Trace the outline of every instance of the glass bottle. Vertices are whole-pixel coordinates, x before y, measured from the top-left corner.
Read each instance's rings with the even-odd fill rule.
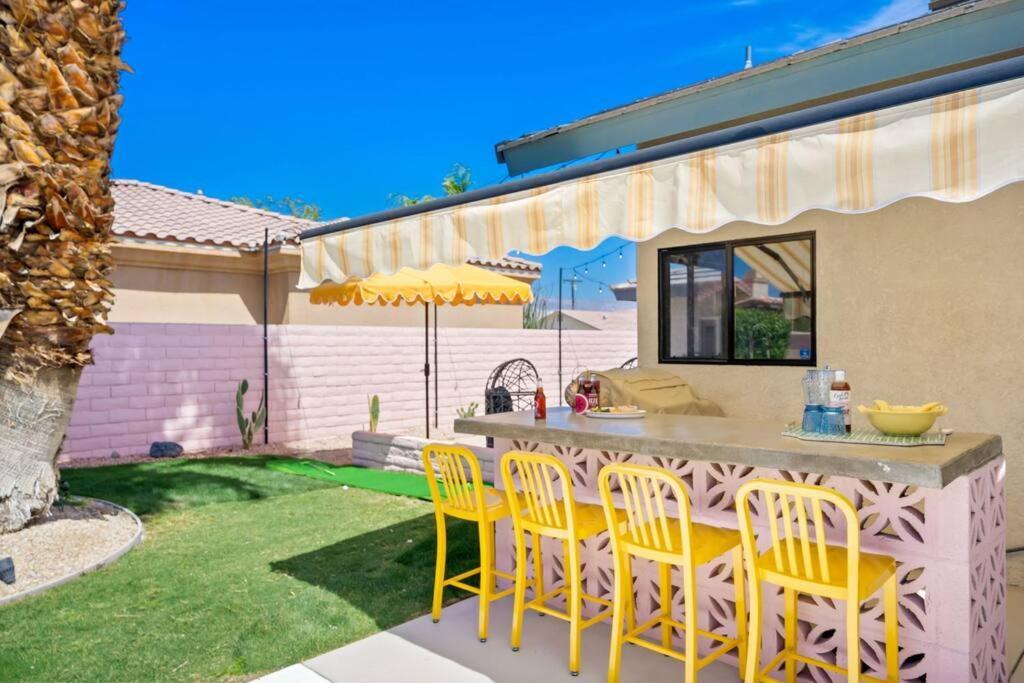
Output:
[[[546,420],[546,398],[544,393],[542,384],[538,383],[534,399],[534,416],[535,420]]]

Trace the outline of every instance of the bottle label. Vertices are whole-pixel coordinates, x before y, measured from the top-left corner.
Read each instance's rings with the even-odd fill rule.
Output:
[[[829,405],[833,407],[841,407],[843,410],[845,425],[849,426],[851,423],[850,400],[850,390],[830,390],[829,395]]]

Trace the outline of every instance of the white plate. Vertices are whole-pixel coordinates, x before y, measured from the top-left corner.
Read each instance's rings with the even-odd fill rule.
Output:
[[[587,417],[598,419],[633,419],[645,417],[646,411],[642,410],[635,411],[637,412],[619,413],[595,412],[589,411],[583,414]]]

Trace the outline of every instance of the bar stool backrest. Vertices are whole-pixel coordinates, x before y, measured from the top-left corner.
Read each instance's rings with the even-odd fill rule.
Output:
[[[609,527],[613,536],[613,542],[618,542],[629,554],[667,563],[685,554],[690,545],[690,503],[684,484],[677,476],[663,469],[649,466],[616,463],[603,467],[599,475],[598,486],[606,514],[616,508],[613,490],[615,482],[621,492],[626,521],[615,525],[613,516],[609,516]],[[669,516],[673,501],[677,507],[678,517]]]
[[[846,588],[856,596],[857,590],[860,544],[860,526],[854,505],[843,495],[829,488],[798,483],[760,479],[741,484],[737,492],[737,507],[744,552],[753,562],[752,570],[762,566],[752,516],[752,498],[758,495],[763,502],[764,521],[770,538],[770,551],[773,562],[772,569],[795,580]],[[846,522],[846,563],[845,572],[836,571],[844,568],[829,562],[824,506],[832,507]]]
[[[421,451],[424,469],[435,508],[473,517],[485,508],[484,497],[484,485],[478,460],[472,450],[463,446],[451,444],[429,444]]]
[[[514,523],[525,530],[562,538],[572,538],[575,531],[574,501],[569,470],[563,462],[553,455],[510,450],[502,457],[501,466],[503,485],[510,498],[517,492],[521,494],[522,503],[510,505]]]

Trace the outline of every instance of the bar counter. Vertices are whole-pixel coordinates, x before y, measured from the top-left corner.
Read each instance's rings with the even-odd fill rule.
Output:
[[[831,487],[849,497],[860,514],[862,550],[894,556],[899,563],[901,681],[996,683],[1009,680],[1005,652],[1005,522],[1002,442],[999,436],[956,432],[941,446],[900,447],[803,441],[782,436],[783,424],[729,418],[651,414],[634,420],[602,420],[575,415],[567,408],[549,409],[546,421],[535,421],[528,411],[455,420],[456,432],[494,437],[496,456],[509,450],[547,452],[567,463],[578,502],[597,503],[597,474],[605,464],[624,461],[660,466],[677,474],[686,484],[695,521],[736,528],[735,489],[753,477],[778,478]],[[803,595],[800,604],[800,651],[845,667],[845,604]],[[736,618],[729,558],[724,555],[697,575],[701,628],[733,635]],[[881,600],[866,603],[860,622],[864,673],[884,678],[884,641]],[[613,583],[607,535],[602,535],[587,543],[582,552],[584,591],[610,599]],[[637,619],[646,620],[657,609],[659,590],[657,569],[637,561],[634,566]],[[783,637],[782,595],[765,592],[765,628],[761,636],[765,661],[780,649]],[[514,541],[507,522],[496,529],[498,567],[511,572],[514,564]],[[561,580],[560,549],[555,543],[543,546],[546,586]],[[838,519],[825,519],[831,541],[842,545],[846,531]],[[683,611],[681,590],[674,592],[676,618]],[[827,672],[816,670],[810,680],[830,681]],[[763,514],[754,523],[764,525]]]
[[[560,446],[597,449],[707,462],[727,462],[732,464],[861,478],[932,488],[942,488],[960,476],[967,475],[1002,455],[1001,437],[985,434],[953,433],[944,446],[899,447],[863,444],[840,444],[800,440],[781,436],[782,426],[776,423],[726,418],[652,414],[639,419],[596,419],[577,415],[567,408],[550,409],[546,421],[535,421],[531,412],[514,412],[455,420],[457,432],[505,438],[523,439]]]

